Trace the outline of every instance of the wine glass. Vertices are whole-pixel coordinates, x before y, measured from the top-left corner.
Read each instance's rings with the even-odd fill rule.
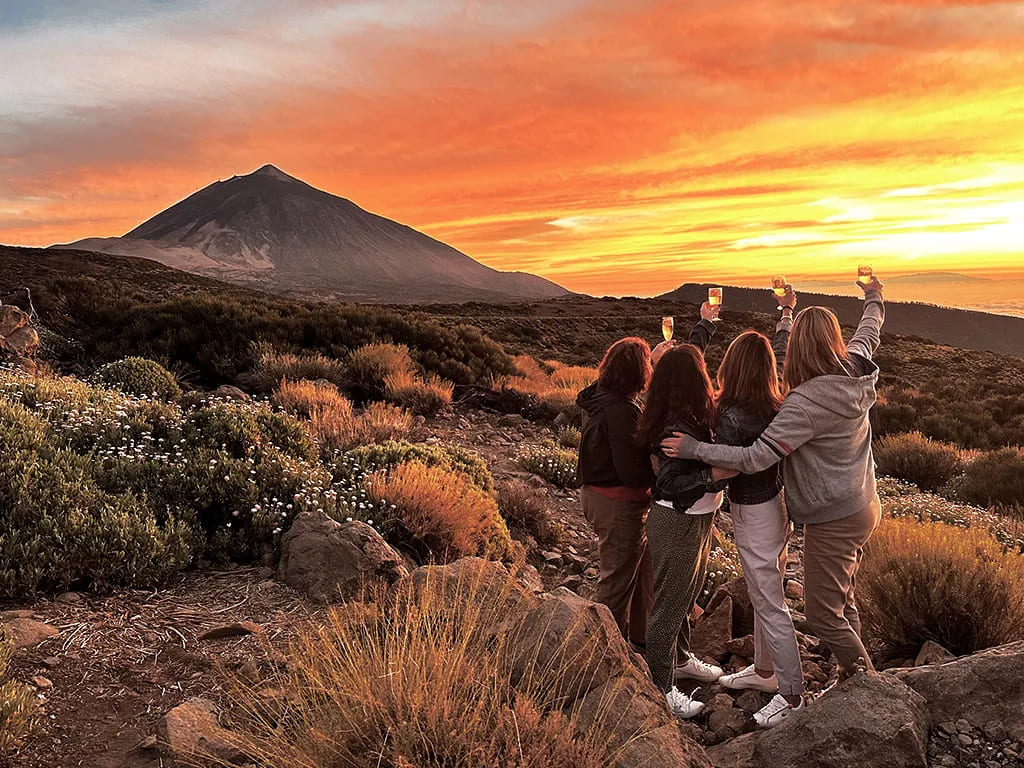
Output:
[[[873,268],[869,265],[858,265],[858,274],[857,281],[859,285],[866,286],[871,283],[871,281],[873,274]],[[863,296],[859,298],[863,298]]]
[[[783,275],[775,275],[772,279],[772,290],[775,295],[780,298],[786,295],[786,277]],[[781,303],[777,308],[780,310],[782,309]]]
[[[723,290],[721,287],[713,287],[708,289],[708,303],[712,306],[719,306],[722,304]]]
[[[666,316],[662,318],[662,331],[665,341],[672,341],[674,330],[674,318],[670,316]]]

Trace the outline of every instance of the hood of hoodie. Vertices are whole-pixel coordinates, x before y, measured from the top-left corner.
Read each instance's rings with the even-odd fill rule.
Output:
[[[576,400],[577,405],[586,413],[592,416],[597,414],[607,407],[614,404],[631,402],[620,395],[603,389],[595,382],[580,392]]]
[[[871,361],[863,358],[854,358],[850,365],[851,375],[842,374],[817,376],[796,387],[792,392],[843,418],[858,418],[866,414],[877,400],[876,387],[880,369]]]

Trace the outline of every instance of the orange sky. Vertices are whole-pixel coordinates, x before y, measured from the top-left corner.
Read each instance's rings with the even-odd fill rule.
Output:
[[[86,16],[71,2],[16,2],[0,10],[0,70],[9,73],[0,87],[0,242],[37,245],[122,233],[206,183],[270,164],[368,208],[426,231],[494,267],[535,271],[578,291],[650,295],[691,280],[760,284],[774,271],[801,279],[847,275],[862,261],[884,274],[950,270],[994,277],[996,293],[1024,277],[1024,10],[1020,3],[889,0],[618,1],[602,0],[392,0],[369,2],[234,0],[105,0]]]

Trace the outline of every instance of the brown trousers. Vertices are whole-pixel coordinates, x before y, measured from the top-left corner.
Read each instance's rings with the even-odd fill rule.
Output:
[[[609,608],[624,637],[635,644],[646,645],[647,620],[653,598],[653,579],[645,529],[645,524],[649,502],[626,502],[609,499],[584,486],[581,494],[584,515],[598,537],[600,574],[597,589],[596,600]]]
[[[855,669],[859,659],[863,659],[868,669],[874,668],[860,636],[861,624],[855,601],[855,582],[864,547],[880,520],[881,512],[877,497],[873,503],[858,513],[830,522],[804,525],[804,565],[806,618],[817,635],[838,659],[843,674],[851,674]]]

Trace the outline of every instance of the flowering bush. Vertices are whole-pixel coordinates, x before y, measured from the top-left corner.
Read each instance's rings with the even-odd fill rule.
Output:
[[[874,454],[879,472],[909,481],[926,491],[933,491],[943,486],[962,470],[961,452],[956,446],[935,441],[917,432],[888,435],[875,441]]]
[[[354,467],[371,472],[383,469],[389,469],[407,462],[416,461],[429,466],[438,466],[465,474],[477,487],[489,492],[494,488],[494,481],[484,459],[471,450],[455,445],[436,445],[398,441],[388,441],[358,447],[345,453],[334,461],[336,479]]]
[[[524,449],[517,455],[516,460],[525,470],[536,474],[555,485],[564,488],[569,488],[577,486],[576,473],[578,458],[576,453],[553,445],[543,445]]]
[[[129,357],[118,361],[106,364],[96,371],[95,378],[100,384],[118,389],[126,393],[136,395],[149,395],[165,401],[173,401],[179,399],[182,393],[175,377],[172,373],[154,361],[139,357]]]
[[[1008,552],[984,530],[975,528],[962,529],[941,523],[919,523],[909,520],[885,520],[869,542],[858,576],[858,597],[862,620],[868,633],[894,657],[913,656],[926,640],[934,640],[955,654],[965,654],[1024,638],[1024,556]]]
[[[446,561],[469,555],[481,555],[493,558],[510,557],[514,548],[507,528],[499,513],[494,497],[473,484],[465,475],[439,466],[430,467],[417,461],[400,465],[387,472],[379,472],[366,480],[370,500],[393,505],[391,516],[381,521],[380,528],[389,541],[405,544],[416,552],[421,561],[427,561],[433,556]]]
[[[580,447],[582,438],[582,433],[578,428],[571,426],[564,426],[557,432],[557,440],[559,445],[564,448],[578,451]]]
[[[721,537],[720,544],[713,547],[710,553],[704,584],[698,597],[697,604],[703,607],[706,606],[719,587],[743,575],[738,551],[732,541]]]

